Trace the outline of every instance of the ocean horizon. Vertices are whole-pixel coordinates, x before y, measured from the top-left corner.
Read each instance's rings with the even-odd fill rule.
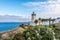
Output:
[[[0,32],[4,32],[9,30],[13,30],[19,27],[19,25],[24,24],[29,24],[31,22],[0,22]],[[50,23],[46,22],[42,25],[48,25]],[[55,23],[58,23],[60,20],[55,20]]]
[[[15,29],[19,27],[19,25],[24,24],[29,24],[29,22],[0,22],[0,32],[5,32],[6,31]]]

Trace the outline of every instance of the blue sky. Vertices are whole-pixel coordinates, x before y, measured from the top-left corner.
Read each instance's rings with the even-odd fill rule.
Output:
[[[52,18],[56,17],[60,17],[60,10],[59,12],[60,8],[60,1],[58,0],[0,0],[0,22],[7,22],[5,21],[12,22],[23,21],[27,21],[31,19],[31,15],[33,11],[37,14],[37,19],[38,17],[45,18],[54,17]],[[16,17],[16,21],[15,19]],[[11,16],[12,16],[12,17],[11,18]]]
[[[29,2],[40,2],[38,1],[44,2],[46,0],[37,0],[39,1],[35,0],[0,0],[0,13],[5,14],[21,14],[19,13],[24,14],[29,14],[27,13],[31,14],[34,10],[32,8],[34,7],[29,7],[22,4]],[[29,11],[28,12],[28,10],[29,10]]]

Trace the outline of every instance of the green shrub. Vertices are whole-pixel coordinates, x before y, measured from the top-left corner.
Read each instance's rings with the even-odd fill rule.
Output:
[[[21,34],[21,33],[16,34],[13,39],[14,40],[53,40],[53,35],[51,31],[50,29],[50,31],[48,30],[44,27],[40,28],[41,27],[32,27],[28,29]]]

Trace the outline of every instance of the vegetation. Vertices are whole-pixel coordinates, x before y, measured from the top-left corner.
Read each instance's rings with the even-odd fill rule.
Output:
[[[39,27],[33,26],[35,27],[31,27],[25,31],[21,34],[21,33],[16,34],[13,39],[14,40],[53,40],[53,35],[51,31],[52,30],[50,30],[45,27]]]
[[[38,26],[31,26],[27,29],[24,28],[25,26],[23,25],[21,25],[22,27],[23,28],[26,30],[22,33],[18,32],[20,33],[15,34],[13,38],[11,37],[13,36],[6,38],[8,39],[4,39],[5,40],[54,40],[53,33],[52,33],[54,29],[53,30],[54,26],[53,28],[54,24],[52,25],[51,23],[49,28],[49,25],[41,26],[36,27]],[[55,34],[56,39],[60,39],[60,30],[56,30],[54,31],[56,35]],[[2,39],[2,40],[3,40],[3,39]]]
[[[35,20],[34,22],[37,26],[38,21],[39,20]]]
[[[56,39],[60,39],[60,30],[55,29],[55,35]]]

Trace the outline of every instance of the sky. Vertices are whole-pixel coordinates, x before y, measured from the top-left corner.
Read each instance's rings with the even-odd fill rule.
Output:
[[[60,17],[60,0],[0,0],[0,22],[24,22],[32,20],[31,19],[31,15],[33,12],[34,11],[36,15],[37,13],[37,18],[40,18],[38,17],[43,18],[49,18],[50,17],[55,18]]]

